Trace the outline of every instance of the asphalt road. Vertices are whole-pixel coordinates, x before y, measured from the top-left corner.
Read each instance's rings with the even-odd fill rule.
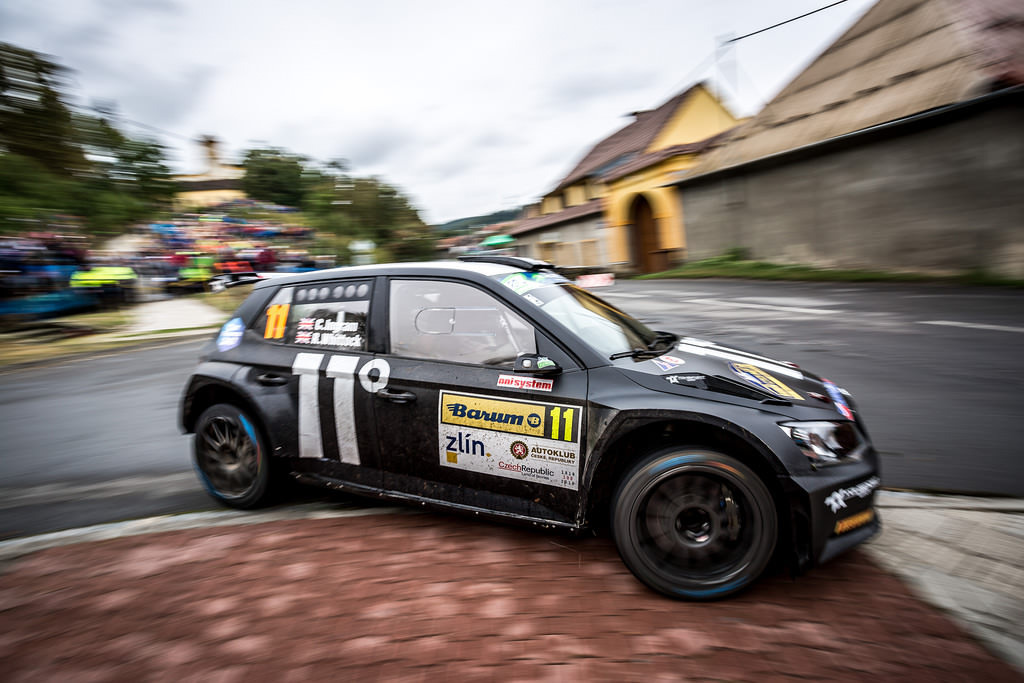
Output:
[[[913,285],[854,285],[728,281],[626,281],[598,292],[620,307],[659,328],[732,344],[796,363],[849,389],[857,398],[883,462],[884,487],[1024,496],[1024,451],[1014,431],[1024,417],[1020,402],[1024,381],[1024,295],[1014,290]],[[121,352],[0,374],[0,414],[4,430],[0,445],[0,538],[157,514],[215,509],[191,471],[188,438],[177,432],[177,402],[202,344],[195,341]]]

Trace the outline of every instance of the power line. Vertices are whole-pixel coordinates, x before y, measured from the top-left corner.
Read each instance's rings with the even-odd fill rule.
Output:
[[[820,8],[764,28],[723,42],[722,45],[733,43],[741,40],[779,27],[833,7],[848,1],[846,0],[839,0]]]

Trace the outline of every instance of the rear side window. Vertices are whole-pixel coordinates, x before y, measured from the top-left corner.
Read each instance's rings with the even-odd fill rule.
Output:
[[[389,310],[390,349],[392,353],[404,356],[485,365],[510,366],[519,353],[536,353],[535,331],[532,326],[501,302],[485,292],[468,285],[443,281],[415,280],[393,280],[390,285]]]
[[[271,300],[256,324],[266,340],[292,345],[324,349],[366,351],[367,339],[366,325],[370,299],[372,292],[372,280],[322,282],[282,288]]]

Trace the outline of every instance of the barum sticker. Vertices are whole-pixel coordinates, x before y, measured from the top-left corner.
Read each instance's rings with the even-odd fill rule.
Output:
[[[442,466],[574,490],[578,489],[579,456],[582,413],[578,406],[511,400],[500,400],[483,396],[442,392],[439,401],[439,461]]]

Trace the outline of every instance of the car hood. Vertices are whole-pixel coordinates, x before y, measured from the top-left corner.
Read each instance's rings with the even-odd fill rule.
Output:
[[[753,401],[769,406],[792,406],[796,411],[784,410],[780,411],[804,417],[855,419],[855,408],[851,397],[832,382],[795,365],[748,351],[702,339],[683,337],[672,348],[659,356],[640,359],[624,359],[615,364],[638,383],[654,390],[691,396],[747,403]]]

